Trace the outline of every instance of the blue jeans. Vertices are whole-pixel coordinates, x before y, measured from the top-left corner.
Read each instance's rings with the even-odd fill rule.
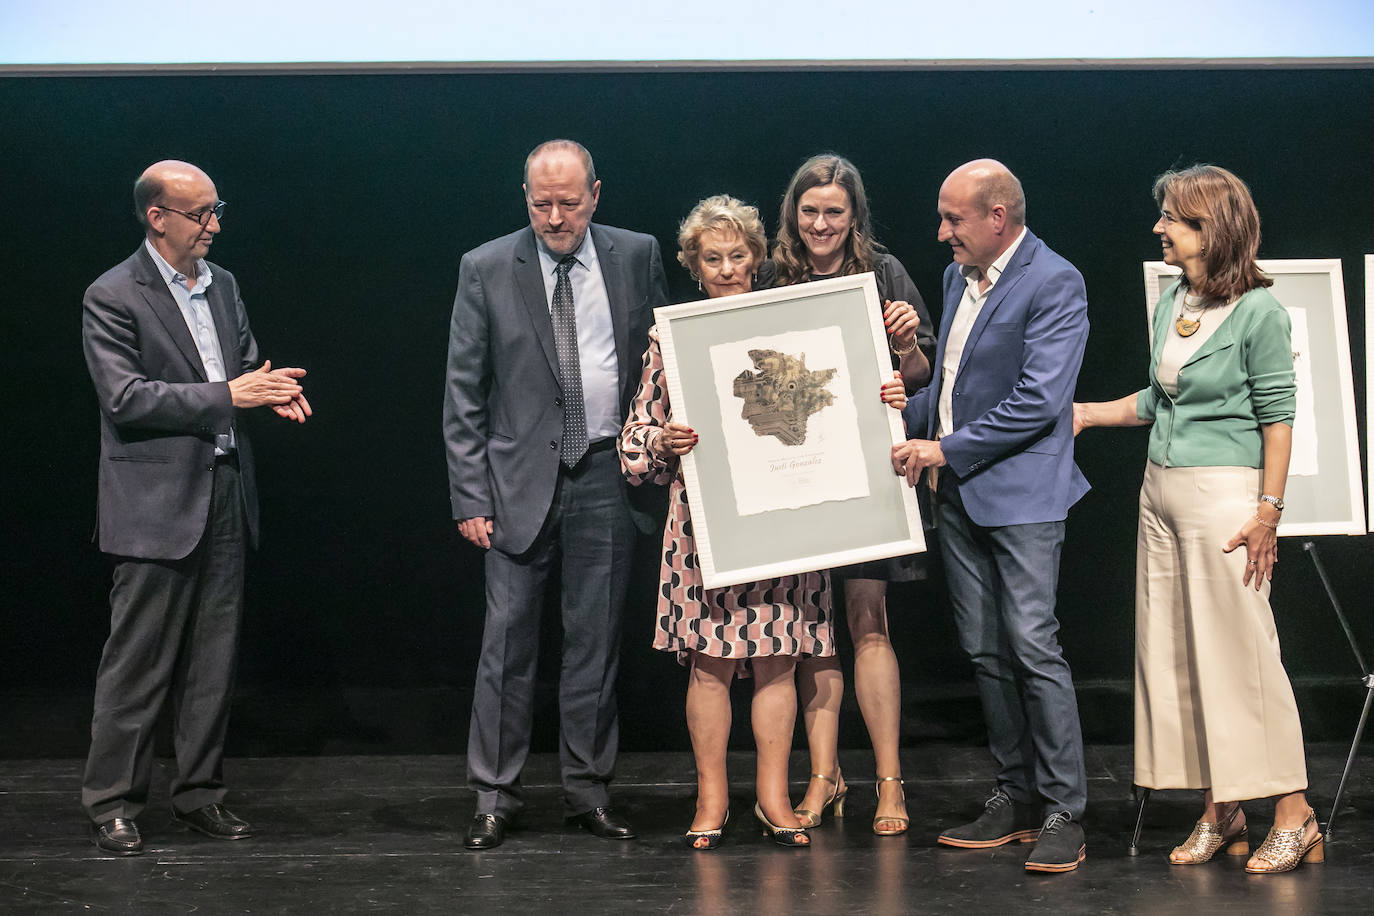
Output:
[[[1086,780],[1080,722],[1070,669],[1057,639],[1059,626],[1055,613],[1058,574],[1065,529],[1063,521],[991,527],[978,526],[967,516],[953,475],[943,477],[937,496],[940,540],[960,644],[972,661],[1000,786],[1016,803],[1043,803],[1045,812],[1066,811],[1079,820],[1086,806]]]

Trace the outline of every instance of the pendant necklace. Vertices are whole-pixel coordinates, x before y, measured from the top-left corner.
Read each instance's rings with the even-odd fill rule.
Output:
[[[1175,321],[1175,327],[1178,334],[1182,337],[1190,337],[1199,330],[1205,309],[1197,307],[1203,302],[1201,298],[1194,300],[1185,292],[1181,310]],[[1195,320],[1186,316],[1190,314],[1196,315]]]

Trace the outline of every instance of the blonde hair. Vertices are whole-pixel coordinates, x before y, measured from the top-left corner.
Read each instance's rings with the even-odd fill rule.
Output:
[[[698,267],[701,249],[701,235],[708,231],[737,234],[746,244],[754,258],[755,270],[764,259],[766,252],[766,238],[763,223],[757,208],[728,195],[714,195],[699,202],[680,224],[678,235],[679,251],[676,258],[695,278],[699,277]]]

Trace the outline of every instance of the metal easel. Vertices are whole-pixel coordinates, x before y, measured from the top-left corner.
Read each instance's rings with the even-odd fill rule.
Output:
[[[1301,545],[1311,558],[1351,648],[1362,676],[1361,681],[1367,690],[1364,704],[1326,826],[1324,842],[1330,843],[1332,839],[1332,827],[1340,810],[1351,771],[1354,766],[1364,731],[1374,699],[1374,676],[1362,655],[1352,630],[1332,587],[1312,540],[1308,539]]]

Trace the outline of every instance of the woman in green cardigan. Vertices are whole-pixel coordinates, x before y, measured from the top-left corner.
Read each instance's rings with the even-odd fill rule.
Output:
[[[1277,797],[1272,830],[1245,867],[1250,873],[1288,872],[1303,862],[1323,861],[1321,834],[1305,795],[1307,783],[1301,728],[1268,600],[1290,456],[1296,397],[1289,315],[1267,289],[1272,283],[1256,265],[1260,221],[1247,186],[1227,169],[1199,165],[1160,176],[1153,189],[1161,213],[1153,231],[1160,236],[1164,261],[1183,272],[1154,308],[1149,387],[1115,401],[1075,404],[1075,428],[1151,425],[1137,540],[1135,756],[1136,784],[1153,789],[1204,789],[1204,810],[1190,837],[1169,855],[1173,865],[1201,865],[1222,848],[1235,856],[1250,852],[1242,800]]]

